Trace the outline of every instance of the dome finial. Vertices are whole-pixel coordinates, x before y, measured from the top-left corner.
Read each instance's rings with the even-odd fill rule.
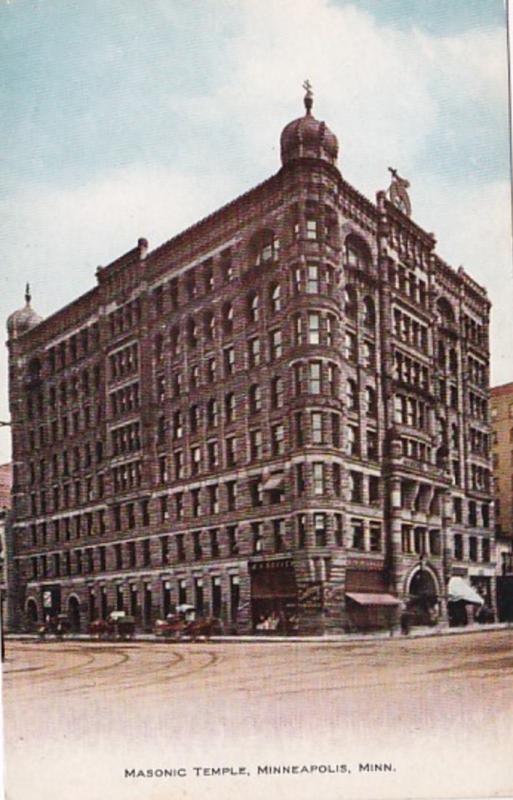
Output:
[[[27,305],[29,305],[31,301],[31,299],[30,286],[28,282],[26,283],[25,298]]]
[[[307,115],[310,115],[313,104],[313,94],[312,87],[309,80],[307,79],[303,82],[303,87],[306,93],[304,97],[304,103],[306,110]]]

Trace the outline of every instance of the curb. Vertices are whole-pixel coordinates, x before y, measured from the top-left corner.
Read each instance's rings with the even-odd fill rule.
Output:
[[[424,638],[432,638],[479,633],[483,634],[494,631],[509,630],[513,631],[513,623],[494,623],[486,625],[470,625],[460,628],[438,627],[434,628],[421,628],[412,631],[406,635],[402,635],[399,631],[362,634],[338,634],[295,636],[244,635],[238,636],[211,636],[208,641],[212,643],[224,644],[297,643],[340,644],[357,642],[394,641],[404,642],[411,639]],[[185,638],[180,640],[149,634],[137,634],[131,639],[121,639],[101,640],[85,634],[67,635],[62,639],[58,640],[52,636],[41,640],[39,636],[34,634],[23,634],[9,633],[5,635],[6,641],[44,641],[48,642],[59,641],[93,642],[98,644],[118,642],[135,644],[139,643],[158,644],[193,644],[191,640]],[[197,642],[206,643],[200,637]]]

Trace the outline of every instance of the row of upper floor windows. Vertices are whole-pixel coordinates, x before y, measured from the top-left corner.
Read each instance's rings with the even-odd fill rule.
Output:
[[[58,344],[48,349],[47,353],[47,357],[49,372],[53,373],[70,365],[75,363],[78,359],[96,351],[99,346],[99,324],[97,322],[89,326],[83,328],[77,333],[72,335]],[[29,370],[41,370],[43,365],[36,359],[29,363]]]
[[[46,459],[40,459],[38,463],[32,460],[29,463],[29,482],[32,486],[37,482],[45,482],[48,477],[55,479],[60,476],[67,477],[82,470],[91,468],[94,464],[98,465],[103,462],[104,454],[103,440],[99,440],[94,443],[88,441],[81,446],[76,446],[71,450],[65,449],[52,454],[49,464]]]
[[[427,281],[417,276],[414,271],[401,264],[392,264],[389,268],[388,276],[390,285],[406,296],[411,300],[425,309],[428,304],[428,296]]]
[[[422,389],[427,390],[429,385],[429,372],[428,367],[410,356],[398,350],[394,350],[394,369],[393,376],[394,380],[404,383],[414,385]]]
[[[109,313],[107,318],[109,334],[111,338],[115,337],[128,332],[140,323],[142,315],[142,300],[138,297],[126,303]]]
[[[393,328],[395,337],[407,344],[427,353],[428,345],[428,330],[427,325],[419,321],[403,310],[398,308],[394,308],[393,313]]]
[[[428,414],[429,408],[425,402],[414,396],[410,396],[401,394],[394,394],[394,422],[421,430],[427,430],[429,422]]]
[[[469,355],[467,362],[468,367],[467,374],[469,380],[473,383],[486,389],[488,385],[488,372],[487,365],[475,358]]]
[[[347,284],[344,290],[344,311],[347,321],[352,322],[356,322],[361,321],[363,326],[369,334],[374,334],[376,323],[376,305],[374,299],[368,295],[364,295],[360,300],[357,288],[353,285]],[[361,308],[361,314],[358,312]]]
[[[78,401],[83,402],[84,399],[98,394],[101,386],[101,367],[97,364],[92,367],[82,370],[80,374],[74,374],[69,379],[60,381],[58,385],[51,384],[46,388],[39,388],[36,393],[28,392],[26,399],[26,415],[29,420],[33,420],[37,416],[43,416],[46,410],[54,411],[58,405],[64,406]]]
[[[99,402],[94,409],[89,405],[85,405],[69,414],[63,413],[59,419],[51,419],[48,424],[42,424],[35,428],[30,428],[28,432],[27,445],[29,452],[51,446],[84,432],[95,428],[102,421],[102,406]]]

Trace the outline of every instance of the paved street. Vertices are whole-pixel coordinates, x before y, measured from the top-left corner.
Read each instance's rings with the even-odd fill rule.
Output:
[[[482,796],[491,788],[505,795],[513,791],[511,713],[513,709],[513,631],[503,630],[467,635],[418,639],[343,643],[167,643],[9,642],[4,674],[9,800],[113,799],[169,800],[207,796],[261,798],[290,790],[295,798],[335,800],[350,797],[450,796]],[[131,770],[187,770],[188,776],[135,777]],[[223,778],[209,771],[221,767],[233,770]],[[384,773],[366,766],[384,763]],[[282,774],[270,775],[268,767],[281,768]],[[297,769],[283,774],[283,766]]]

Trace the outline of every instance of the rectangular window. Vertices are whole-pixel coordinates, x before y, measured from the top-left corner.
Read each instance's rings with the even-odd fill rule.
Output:
[[[249,340],[248,348],[249,362],[249,367],[257,367],[260,363],[260,339],[256,337]]]
[[[219,513],[219,494],[217,485],[209,485],[208,488],[209,512],[211,514],[215,514]]]
[[[169,515],[168,514],[168,496],[161,496],[159,500],[160,502],[160,519],[162,523],[167,520]]]
[[[318,345],[320,342],[320,314],[316,312],[310,312],[308,315],[308,344]]]
[[[319,294],[319,267],[316,265],[308,265],[307,270],[307,293],[312,294]]]
[[[283,424],[278,424],[271,427],[273,455],[280,455],[284,453],[284,428]]]
[[[352,545],[353,549],[364,550],[364,526],[362,520],[351,519]]]
[[[326,521],[325,514],[314,514],[314,528],[315,544],[317,547],[321,547],[326,546],[327,542],[326,529]]]
[[[490,560],[490,540],[483,537],[482,542],[482,561],[485,562],[489,562]]]
[[[321,391],[321,362],[309,362],[309,393],[314,394],[319,394]]]
[[[332,437],[332,445],[335,447],[340,447],[341,440],[340,437],[340,416],[336,413],[332,413],[331,417]]]
[[[256,554],[263,552],[264,548],[263,525],[260,521],[255,523],[251,523],[252,534],[253,548],[253,553]]]
[[[283,552],[285,545],[285,524],[283,519],[277,519],[273,521],[273,526],[274,546],[275,552]]]
[[[235,357],[235,351],[233,347],[229,347],[224,349],[224,370],[226,376],[232,375],[234,371]]]
[[[349,480],[350,498],[351,502],[360,503],[363,501],[363,477],[361,473],[353,471],[349,471]]]
[[[371,475],[369,478],[369,503],[373,505],[380,503],[380,480],[378,476]]]
[[[303,335],[302,318],[300,314],[297,314],[294,319],[294,323],[295,341],[296,345],[301,345],[303,342]]]
[[[184,534],[178,534],[175,536],[176,548],[176,554],[178,562],[185,561],[186,556],[185,551],[184,538]]]
[[[249,482],[249,487],[251,502],[252,506],[254,507],[262,505],[262,499],[263,493],[261,477],[256,478],[252,478]]]
[[[374,552],[378,552],[382,549],[381,538],[381,524],[377,523],[371,522],[370,527],[370,550]]]
[[[193,552],[195,560],[201,560],[202,556],[201,533],[197,531],[193,533]]]
[[[196,475],[200,473],[201,459],[201,448],[198,446],[194,446],[196,447],[191,448],[191,471],[192,475]]]
[[[270,353],[271,361],[274,361],[278,359],[282,356],[282,333],[280,329],[276,329],[270,333]]]
[[[175,516],[178,521],[183,518],[183,494],[184,493],[180,492],[175,494]]]
[[[226,438],[226,462],[229,467],[234,465],[236,461],[236,440],[234,436]]]
[[[358,354],[357,339],[356,335],[348,332],[346,332],[345,337],[345,341],[344,354],[347,360],[352,363],[357,363],[358,358]]]
[[[339,463],[337,463],[334,463],[332,468],[333,474],[333,492],[335,496],[340,497],[342,493],[341,467]]]
[[[478,541],[477,537],[471,536],[469,538],[469,560],[475,562],[478,560]]]
[[[322,412],[316,412],[311,412],[311,419],[312,441],[313,444],[323,444],[323,418]]]
[[[196,488],[191,490],[191,502],[192,516],[197,517],[201,515],[200,489]]]
[[[209,469],[215,469],[218,465],[219,461],[218,456],[218,445],[217,441],[208,441],[207,445],[208,463]]]
[[[237,481],[228,481],[226,484],[226,491],[228,511],[232,511],[236,509],[237,491]]]
[[[257,429],[250,432],[250,456],[251,460],[256,460],[262,458],[262,434],[261,430]]]
[[[229,555],[237,555],[239,550],[238,546],[237,537],[237,525],[232,525],[227,527],[226,531],[227,531]]]
[[[324,465],[321,461],[313,464],[313,485],[314,495],[323,495],[325,490],[324,481]]]

